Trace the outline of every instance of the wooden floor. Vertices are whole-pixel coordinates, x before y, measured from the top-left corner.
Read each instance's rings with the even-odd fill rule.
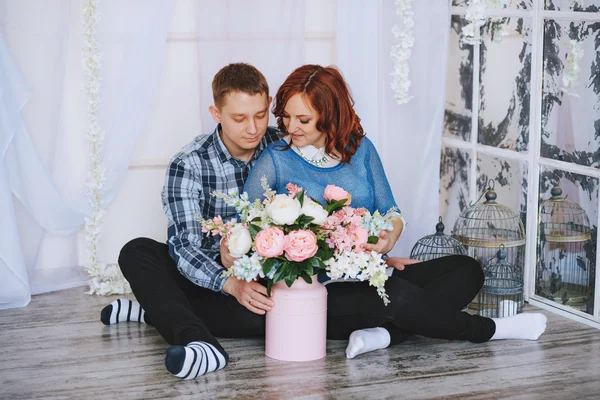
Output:
[[[394,347],[347,360],[344,355],[346,341],[329,341],[326,359],[303,363],[286,363],[266,358],[263,340],[221,340],[231,359],[227,368],[192,381],[179,381],[166,371],[163,360],[166,344],[151,326],[129,323],[106,327],[99,322],[99,311],[113,298],[91,297],[85,294],[82,287],[35,297],[27,308],[0,311],[0,399],[111,399],[192,398],[196,399],[235,398],[295,399],[300,398],[356,399],[379,398],[425,399],[448,398],[473,399],[600,399],[600,331],[544,311],[549,318],[548,331],[537,341],[503,341],[475,344],[415,338]]]

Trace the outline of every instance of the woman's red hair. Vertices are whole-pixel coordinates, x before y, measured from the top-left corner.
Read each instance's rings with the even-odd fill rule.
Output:
[[[333,67],[323,67],[319,65],[304,65],[292,72],[278,90],[273,108],[273,113],[276,117],[279,130],[287,135],[287,131],[283,122],[284,109],[290,98],[296,94],[302,94],[309,102],[318,115],[316,129],[326,135],[325,151],[329,154],[339,154],[342,162],[348,163],[356,151],[362,139],[365,135],[359,119],[353,108],[354,103],[345,80],[339,71]]]

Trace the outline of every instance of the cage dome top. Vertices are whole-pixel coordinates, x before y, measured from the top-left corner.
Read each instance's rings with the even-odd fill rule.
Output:
[[[519,216],[508,207],[497,202],[497,195],[494,189],[494,180],[490,180],[488,188],[485,193],[485,201],[482,202],[478,201],[462,212],[455,224],[453,231],[453,236],[466,246],[492,248],[496,248],[503,244],[506,247],[514,247],[523,245],[525,242],[525,230],[522,222]]]
[[[539,215],[539,220],[540,238],[548,242],[583,242],[591,239],[591,228],[589,219],[582,207],[562,196],[562,189],[558,186],[554,186],[551,190],[551,198],[541,201]]]
[[[431,259],[438,258],[447,255],[457,254],[466,255],[467,253],[465,247],[456,239],[443,233],[445,228],[440,215],[439,221],[436,225],[436,232],[437,233],[425,236],[417,241],[410,254],[410,258],[418,259],[424,261]]]

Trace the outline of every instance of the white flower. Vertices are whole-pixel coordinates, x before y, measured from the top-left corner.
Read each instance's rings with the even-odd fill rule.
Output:
[[[378,293],[384,302],[385,305],[389,304],[389,298],[385,291],[385,283],[388,278],[386,272],[386,265],[382,258],[382,255],[374,251],[368,252],[341,251],[330,259],[324,262],[327,267],[326,271],[327,275],[333,279],[357,279],[361,281],[369,280],[370,285],[376,287]]]
[[[273,222],[278,225],[292,225],[300,215],[301,207],[300,202],[296,199],[284,194],[280,194],[274,196],[272,201],[266,206],[267,215],[272,218]]]
[[[228,243],[230,255],[235,258],[239,258],[243,256],[251,249],[252,245],[252,239],[250,233],[247,228],[240,224],[236,224],[231,230],[230,234],[228,238]]]
[[[328,212],[318,203],[314,201],[309,198],[305,197],[301,211],[301,213],[307,216],[313,217],[315,219],[311,222],[318,225],[323,225],[328,216]]]

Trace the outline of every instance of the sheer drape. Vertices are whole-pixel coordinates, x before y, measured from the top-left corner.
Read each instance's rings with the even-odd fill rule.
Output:
[[[5,0],[0,3],[0,82],[2,126],[0,133],[0,210],[2,230],[0,235],[0,308],[24,306],[29,302],[30,295],[85,284],[80,265],[84,249],[75,234],[83,225],[89,206],[85,193],[88,165],[88,146],[86,134],[86,109],[81,62],[81,1],[46,2]],[[104,163],[107,170],[103,200],[105,208],[109,206],[124,179],[135,144],[146,123],[163,64],[166,36],[171,21],[172,5],[170,1],[139,1],[103,1],[100,7],[101,19],[97,29],[99,46],[102,54],[102,99],[100,123],[105,132]]]
[[[375,144],[382,158],[396,200],[409,224],[392,254],[407,256],[415,242],[424,235],[433,233],[438,215],[439,177],[439,167],[445,99],[445,82],[450,14],[448,0],[436,0],[432,2],[413,1],[415,41],[410,62],[411,93],[414,97],[409,103],[401,105],[395,103],[390,85],[393,66],[389,51],[395,40],[390,30],[399,20],[393,1],[337,0],[337,52],[338,66],[347,78],[355,99],[357,112],[362,120],[364,129]]]
[[[254,65],[264,74],[270,86],[271,96],[275,94],[280,85],[294,69],[304,64],[304,37],[305,5],[303,0],[284,0],[280,1],[260,0],[249,1],[241,0],[225,0],[221,1],[201,0],[198,3],[197,21],[198,43],[198,60],[200,75],[200,105],[203,131],[208,132],[214,130],[215,124],[208,111],[208,107],[213,103],[211,85],[212,80],[217,71],[225,65],[236,62],[244,62]],[[272,116],[271,125],[276,124]]]

